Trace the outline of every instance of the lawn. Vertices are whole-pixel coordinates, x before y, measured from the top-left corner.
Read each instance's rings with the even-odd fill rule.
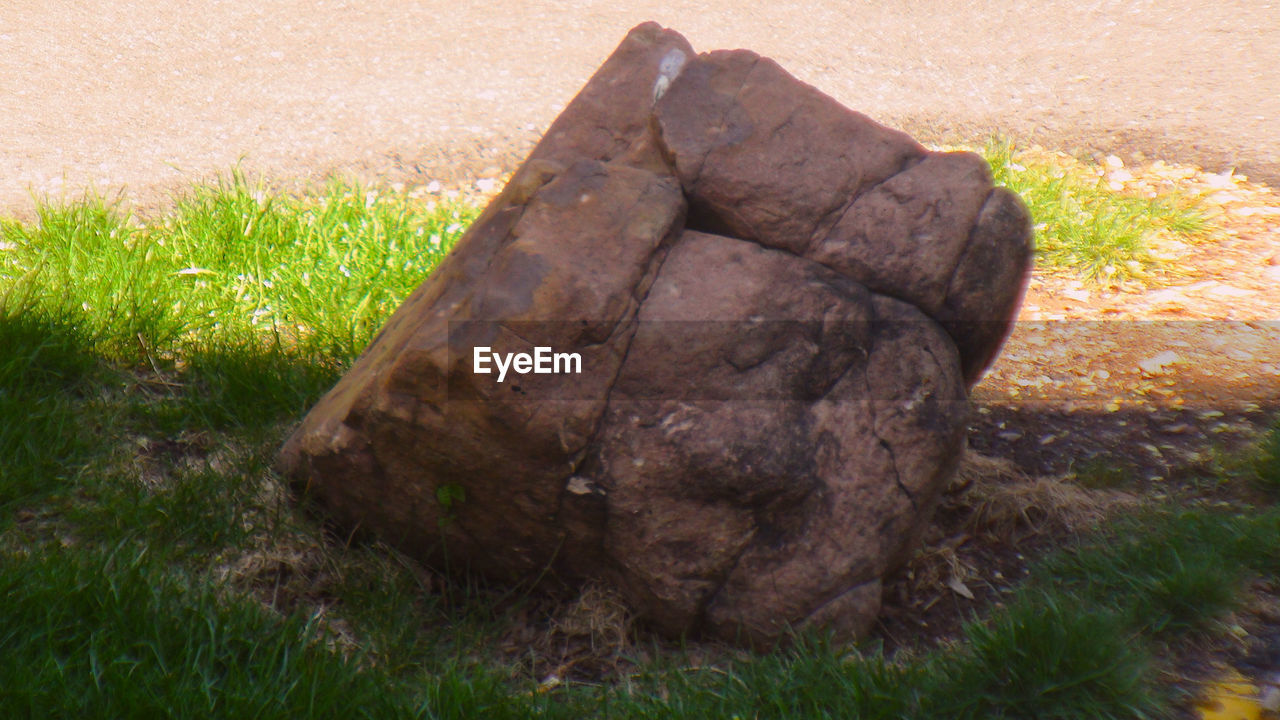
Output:
[[[475,205],[336,181],[300,196],[286,195],[233,172],[220,183],[192,188],[164,210],[141,216],[98,198],[40,205],[35,221],[0,220],[0,598],[0,717],[271,717],[1112,718],[1158,717],[1183,698],[1167,676],[1184,648],[1226,634],[1226,614],[1247,600],[1252,581],[1280,575],[1280,508],[1273,502],[1152,502],[1072,537],[1030,561],[1028,576],[951,636],[887,655],[878,639],[850,647],[807,634],[779,652],[753,655],[697,642],[674,644],[651,637],[604,593],[559,601],[436,573],[380,544],[349,543],[296,503],[269,465],[288,430],[351,363],[395,307],[429,274],[479,212]],[[998,179],[1023,194],[1037,220],[1040,266],[1097,281],[1159,272],[1148,244],[1167,234],[1208,242],[1210,224],[1191,196],[1142,197],[1113,191],[1084,163],[993,143],[985,149]],[[1274,432],[1246,464],[1248,479],[1274,498],[1280,483],[1280,432]],[[569,660],[560,644],[592,647]]]

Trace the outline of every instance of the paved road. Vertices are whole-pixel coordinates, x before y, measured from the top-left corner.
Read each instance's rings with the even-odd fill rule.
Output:
[[[509,169],[631,27],[650,18],[684,33],[698,50],[744,46],[759,51],[846,104],[930,140],[976,138],[994,129],[1070,149],[1115,152],[1199,163],[1216,171],[1230,167],[1280,186],[1280,4],[1256,0],[888,0],[652,2],[459,2],[455,0],[213,0],[173,3],[160,0],[3,0],[0,4],[0,211],[23,212],[33,193],[76,194],[91,184],[107,191],[123,186],[145,203],[161,199],[166,190],[235,165],[281,178],[313,178],[335,169],[392,180],[464,180]]]

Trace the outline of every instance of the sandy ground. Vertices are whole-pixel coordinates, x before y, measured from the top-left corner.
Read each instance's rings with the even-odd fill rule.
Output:
[[[277,178],[312,179],[337,170],[374,180],[465,182],[509,170],[631,27],[650,18],[684,33],[698,50],[745,47],[761,52],[849,106],[929,139],[975,139],[994,129],[1059,147],[1195,162],[1216,171],[1233,167],[1255,179],[1280,186],[1280,6],[1260,0],[880,0],[684,2],[464,3],[435,0],[215,0],[175,3],[152,0],[6,0],[0,4],[0,212],[23,214],[38,195],[75,197],[90,185],[108,193],[123,187],[144,203],[162,200],[168,190],[235,166]]]

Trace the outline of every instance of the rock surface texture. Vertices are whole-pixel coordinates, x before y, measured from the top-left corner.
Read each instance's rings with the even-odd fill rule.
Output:
[[[1021,297],[1031,258],[1030,220],[1018,197],[993,185],[986,162],[971,153],[935,153],[841,105],[749,50],[696,53],[681,36],[649,22],[634,29],[560,116],[528,159],[441,266],[398,310],[348,374],[312,410],[281,451],[280,467],[348,527],[361,527],[425,561],[511,581],[540,577],[606,583],[620,589],[650,625],[668,634],[701,633],[758,646],[774,643],[790,629],[817,624],[849,637],[865,633],[879,612],[882,578],[909,554],[962,452],[968,390],[995,356]],[[503,356],[545,347],[582,358],[578,374],[478,374],[475,347]]]

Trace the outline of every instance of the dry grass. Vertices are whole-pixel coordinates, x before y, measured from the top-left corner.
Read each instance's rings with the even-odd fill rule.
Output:
[[[587,641],[594,652],[614,651],[626,644],[631,629],[633,618],[631,610],[617,591],[602,585],[592,583],[584,587],[576,599],[567,605],[564,610],[553,622],[553,633],[569,638]]]
[[[881,628],[887,633],[905,632],[904,637],[890,637],[896,647],[910,647],[918,638],[929,644],[957,629],[968,615],[982,603],[997,602],[1023,578],[1037,549],[1062,538],[1078,534],[1098,525],[1111,515],[1136,509],[1141,499],[1126,492],[1081,488],[1070,476],[1030,477],[1007,459],[986,456],[967,451],[956,476],[946,493],[923,546],[901,571],[888,579],[885,596],[886,612],[897,619]]]
[[[307,536],[291,534],[265,541],[255,542],[251,547],[220,565],[214,574],[219,583],[251,594],[269,608],[281,612],[290,612],[299,605],[317,601],[329,594],[329,587],[342,580],[323,548]]]
[[[1020,536],[1065,533],[1073,534],[1098,525],[1115,512],[1135,509],[1140,501],[1136,495],[1116,490],[1085,488],[1072,482],[1072,476],[1029,477],[1009,460],[966,452],[949,494],[948,503],[968,511],[966,526],[969,532],[989,534],[1005,542],[1013,541]]]
[[[570,601],[551,601],[527,621],[530,625],[517,629],[515,634],[529,637],[528,668],[544,687],[556,686],[568,680],[596,681],[619,677],[635,666],[636,647],[634,643],[635,614],[616,590],[597,583],[588,583]]]

